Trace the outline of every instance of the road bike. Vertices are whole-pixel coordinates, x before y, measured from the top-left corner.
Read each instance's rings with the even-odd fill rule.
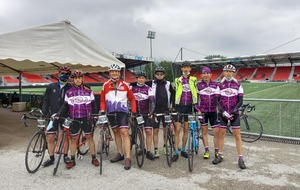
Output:
[[[263,131],[263,126],[259,119],[251,115],[246,114],[248,113],[255,110],[255,105],[252,105],[248,103],[241,106],[238,110],[239,110],[240,120],[240,129],[241,137],[242,141],[249,143],[255,142],[261,138]],[[227,131],[231,134],[233,134],[233,129],[232,129],[230,121],[228,121],[227,124]],[[209,135],[213,135],[213,131],[209,131]],[[217,122],[220,123],[220,121],[218,118]]]
[[[97,144],[98,149],[97,153],[99,154],[100,160],[100,175],[102,175],[103,156],[104,152],[107,156],[109,153],[110,142],[112,139],[109,127],[109,121],[107,117],[107,115],[96,114],[92,114],[93,119],[96,119],[97,121],[95,125],[97,127],[99,127],[100,131],[100,136],[98,142],[98,146]],[[112,114],[110,115],[116,116],[116,114]]]
[[[252,105],[248,103],[249,104],[244,104],[240,109],[239,107],[240,115],[240,129],[242,141],[250,143],[254,142],[260,139],[262,135],[263,131],[263,126],[260,121],[260,120],[255,117],[251,115],[248,115],[247,112],[251,112],[251,111],[255,110],[255,105]]]
[[[138,166],[140,168],[143,166],[145,154],[146,153],[145,144],[145,139],[143,129],[144,131],[144,125],[145,121],[144,120],[144,116],[149,116],[146,114],[139,114],[134,118],[130,116],[130,121],[131,131],[130,138],[131,136],[131,148],[134,144],[135,148],[135,154]]]
[[[69,118],[59,117],[60,119],[64,119],[64,123],[61,125],[63,126],[62,135],[60,135],[60,137],[56,146],[57,147],[55,153],[56,151],[56,156],[57,158],[55,167],[53,171],[53,175],[56,175],[60,161],[62,155],[67,153],[68,152],[66,149],[66,142],[68,142],[70,138],[70,129],[72,122],[78,122],[80,125],[80,127],[83,123],[84,122]],[[82,160],[82,156],[86,155],[88,152],[89,151],[87,139],[83,131],[81,129],[78,136],[78,138],[76,141],[77,153],[77,157]]]
[[[39,129],[32,137],[29,142],[26,150],[25,159],[25,164],[26,168],[29,173],[35,173],[39,168],[40,167],[45,155],[45,151],[47,148],[47,143],[45,131],[46,124],[46,120],[50,120],[47,118],[43,118],[41,113],[38,115],[34,114],[34,110],[29,113],[32,116],[28,116],[24,113],[21,119],[21,120],[26,128],[27,126],[26,120],[28,119],[32,119],[37,121],[37,126]]]
[[[188,114],[189,129],[188,132],[187,150],[188,156],[188,167],[190,172],[194,171],[193,170],[194,164],[194,155],[199,153],[199,141],[201,138],[200,128],[198,126],[197,114]]]
[[[175,124],[173,118],[172,120],[172,116],[177,116],[177,113],[172,113],[173,112],[169,113],[157,113],[153,115],[156,117],[158,117],[163,116],[165,120],[166,126],[166,134],[164,138],[165,138],[166,146],[166,158],[168,166],[171,167],[172,163],[172,161],[173,151],[175,150],[174,145],[174,128]]]

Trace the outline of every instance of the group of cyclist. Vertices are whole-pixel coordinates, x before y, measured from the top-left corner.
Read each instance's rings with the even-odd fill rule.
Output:
[[[201,125],[203,139],[203,143],[205,150],[203,157],[206,159],[210,158],[208,139],[208,121],[212,127],[214,135],[215,158],[211,163],[218,164],[224,160],[223,152],[224,140],[226,132],[227,122],[231,122],[235,138],[238,155],[238,164],[241,169],[246,169],[242,154],[242,144],[240,132],[240,123],[238,109],[242,104],[243,98],[243,88],[233,77],[236,70],[234,66],[230,65],[226,65],[223,69],[223,73],[224,77],[220,84],[211,80],[212,74],[210,68],[206,67],[202,69],[202,79],[198,82],[196,77],[190,75],[191,70],[191,66],[190,62],[184,61],[181,66],[182,76],[175,79],[175,84],[173,87],[171,82],[166,80],[166,73],[164,68],[160,67],[156,68],[154,72],[155,79],[146,83],[147,78],[145,72],[139,72],[136,76],[136,82],[130,85],[121,79],[121,68],[116,64],[112,64],[109,68],[109,73],[110,79],[104,83],[100,96],[100,109],[99,114],[107,114],[114,136],[115,143],[117,148],[117,155],[109,162],[114,163],[125,160],[124,169],[128,171],[131,167],[130,149],[131,143],[129,134],[128,117],[136,117],[138,113],[143,116],[145,121],[144,128],[146,137],[144,153],[149,160],[154,160],[160,156],[158,148],[159,140],[159,126],[163,125],[163,135],[165,136],[165,130],[166,124],[163,116],[156,117],[156,113],[163,113],[175,110],[180,116],[175,118],[175,128],[174,143],[175,149],[172,160],[177,161],[179,157],[179,151],[181,156],[187,158],[188,155],[185,149],[187,141],[189,125],[188,120],[188,114],[194,113],[198,114]],[[67,115],[73,119],[79,120],[83,122],[82,129],[87,136],[92,159],[91,163],[95,166],[99,166],[99,162],[96,157],[95,152],[95,144],[92,137],[92,126],[89,121],[88,116],[97,112],[95,98],[91,89],[87,86],[83,84],[83,72],[79,70],[75,70],[72,74],[69,67],[64,66],[59,68],[59,81],[48,86],[46,90],[42,110],[44,115],[50,114],[53,118],[66,117]],[[51,129],[47,131],[47,136],[48,148],[50,159],[44,162],[44,168],[54,163],[55,136],[58,130],[58,126],[62,124],[63,119],[56,119]],[[76,165],[75,159],[76,143],[80,126],[73,123],[71,130],[71,146],[70,144],[71,160],[66,152],[64,156],[65,165],[68,170]],[[181,127],[183,130],[181,148],[179,148]],[[166,155],[166,142],[163,142],[162,152]],[[68,83],[69,76],[73,79],[73,86]],[[153,141],[154,151],[151,151]],[[113,112],[117,116],[112,116]]]

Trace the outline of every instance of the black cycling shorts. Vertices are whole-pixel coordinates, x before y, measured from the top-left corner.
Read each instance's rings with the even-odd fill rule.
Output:
[[[233,118],[234,119],[230,121],[230,122],[232,129],[240,129],[240,115],[238,114],[234,114]],[[226,128],[227,126],[227,124],[228,120],[222,116],[222,114],[217,115],[219,116],[220,120],[220,127],[222,128]]]
[[[201,121],[201,126],[208,126],[208,122],[209,122],[211,127],[213,128],[217,126],[218,126],[217,117],[217,113],[215,112],[206,112],[202,114],[204,114],[204,118],[202,123]]]
[[[47,134],[56,134],[58,130],[58,126],[60,126],[61,129],[63,129],[62,124],[64,123],[64,119],[56,119],[58,120],[54,120],[52,125],[52,129],[51,127],[48,131],[47,129]]]
[[[80,129],[84,131],[86,135],[88,135],[92,134],[93,130],[92,132],[92,125],[88,122],[87,118],[75,118],[75,120],[78,120],[76,121],[73,121],[70,127],[70,132],[71,136],[75,136],[79,134]],[[81,121],[83,123],[81,124],[78,122],[77,121]]]
[[[123,112],[116,112],[112,113],[108,113],[110,114],[107,116],[109,120],[111,128],[113,129],[114,128],[128,128],[126,129],[130,128],[128,126],[128,114]],[[116,116],[110,115],[113,114],[116,113]]]
[[[193,106],[191,105],[177,105],[175,109],[176,112],[183,114],[191,114],[192,112],[192,110]],[[181,115],[183,116],[175,117],[174,116],[175,122],[182,122],[182,120],[183,118],[184,122],[188,122],[188,115]]]

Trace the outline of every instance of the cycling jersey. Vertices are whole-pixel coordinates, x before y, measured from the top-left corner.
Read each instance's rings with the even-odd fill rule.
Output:
[[[190,76],[187,78],[186,78],[182,76],[175,79],[176,92],[175,99],[175,104],[178,105],[189,105],[196,104],[197,100],[197,93],[196,88],[197,78],[192,76]]]
[[[60,109],[59,113],[63,113],[65,110],[67,104],[70,115],[70,118],[86,118],[91,114],[96,112],[95,98],[93,93],[92,90],[91,90],[83,86],[79,86],[81,87],[74,86],[66,92],[65,98],[64,102],[65,102],[64,106]]]
[[[109,113],[114,112],[121,112],[128,113],[128,100],[130,101],[131,105],[131,110],[136,113],[136,105],[135,98],[133,92],[129,89],[129,85],[121,79],[114,83],[111,79],[109,80],[103,84],[103,87],[101,93],[100,110],[106,110],[108,114]]]
[[[151,96],[151,87],[145,84],[143,85],[139,85],[137,84],[132,86],[132,90],[135,97],[137,108],[137,112],[142,114],[146,114],[150,113],[150,103],[152,103],[154,98],[152,94]],[[151,108],[153,107],[152,105]]]
[[[211,80],[207,83],[202,80],[198,82],[197,86],[198,102],[196,106],[194,107],[198,110],[196,111],[207,112],[216,112],[216,103],[215,98],[219,91],[218,83],[214,81]]]
[[[219,103],[221,107],[220,110],[220,112],[227,111],[229,114],[233,109],[237,109],[239,106],[236,104],[240,104],[243,102],[239,102],[239,96],[243,96],[243,89],[241,85],[234,79],[232,81],[228,81],[224,79],[223,79],[219,85],[219,91],[217,96],[221,97]]]

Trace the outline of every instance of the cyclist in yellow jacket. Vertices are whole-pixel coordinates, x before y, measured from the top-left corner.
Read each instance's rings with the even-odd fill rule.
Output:
[[[176,112],[186,114],[192,113],[193,109],[193,105],[197,103],[197,87],[196,89],[197,82],[197,78],[193,76],[190,76],[191,67],[190,62],[186,61],[184,62],[183,62],[181,66],[182,76],[179,77],[175,79],[175,86],[176,90],[175,97],[175,108]],[[189,156],[185,150],[186,145],[188,136],[188,117],[189,116],[185,115],[184,116],[180,116],[178,119],[176,116],[175,133],[174,139],[175,147],[175,152],[173,156],[172,160],[175,161],[179,158],[179,149],[178,151],[179,145],[179,141],[180,143],[179,137],[182,120],[183,118],[184,120],[183,131],[182,141],[181,156],[182,156],[186,158]]]

